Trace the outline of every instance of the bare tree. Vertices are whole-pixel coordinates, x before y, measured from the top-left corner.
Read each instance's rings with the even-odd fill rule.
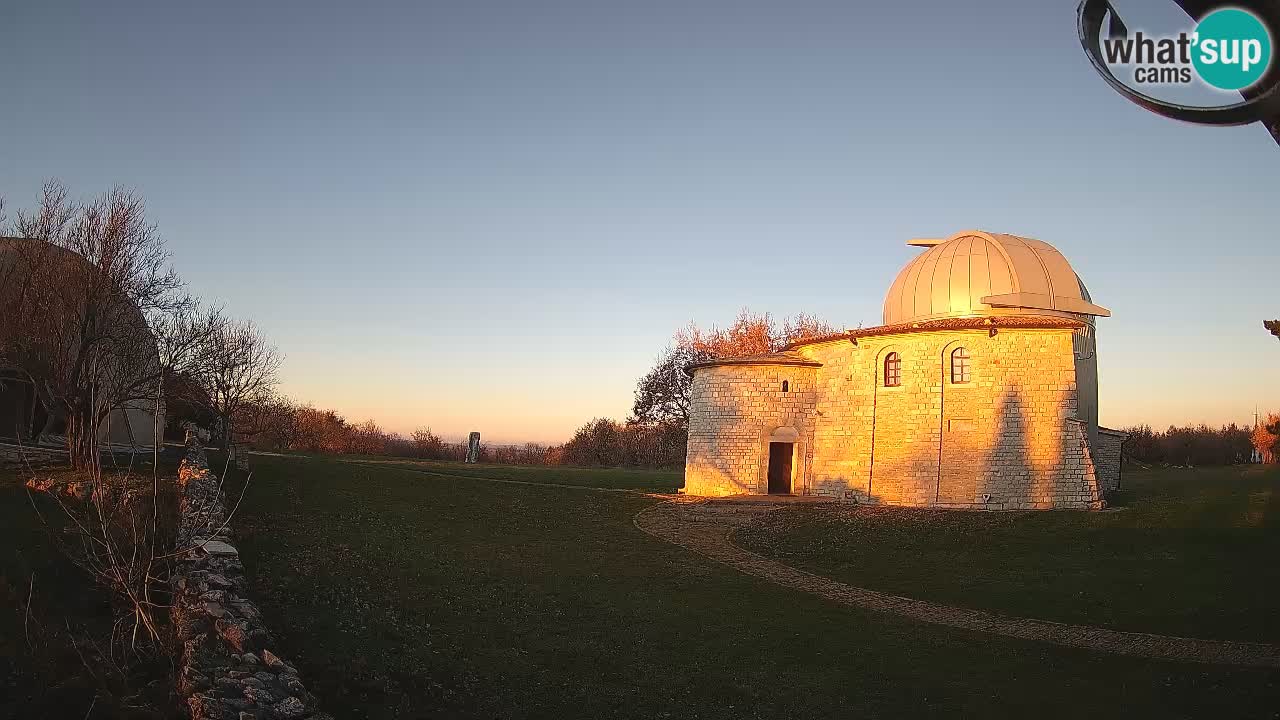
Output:
[[[769,313],[758,314],[742,309],[732,325],[725,329],[716,328],[704,329],[692,323],[676,332],[673,343],[664,350],[653,367],[638,381],[630,422],[645,424],[672,424],[681,429],[687,428],[692,377],[686,371],[691,364],[718,358],[751,356],[779,351],[789,343],[808,338],[835,333],[835,327],[813,315],[801,314],[785,319],[780,328]]]
[[[298,420],[299,408],[285,396],[273,392],[265,401],[258,401],[247,406],[241,413],[236,422],[237,433],[244,437],[251,438],[255,447],[265,447],[275,450],[294,448],[298,441],[301,429]]]
[[[717,358],[743,357],[780,351],[787,344],[801,340],[837,332],[835,327],[813,315],[802,313],[784,319],[780,327],[770,313],[758,314],[744,308],[728,328],[717,328],[703,329],[692,323],[675,334],[677,345],[685,346]]]
[[[840,331],[828,322],[814,315],[806,313],[801,313],[784,319],[781,331],[776,337],[777,349],[794,342],[834,334]]]
[[[243,437],[257,430],[249,424],[253,409],[272,404],[281,359],[278,352],[250,321],[227,321],[209,336],[209,345],[204,354],[204,365],[194,377],[212,403],[212,410],[216,419],[216,436],[231,452],[237,440],[237,432]],[[243,426],[237,430],[237,422]]]
[[[689,416],[689,400],[692,378],[687,369],[692,364],[712,359],[709,351],[677,343],[665,348],[656,363],[638,382],[630,421],[637,423],[673,423],[681,427],[687,427]]]
[[[72,203],[62,185],[48,182],[35,211],[18,211],[14,228],[17,238],[6,238],[1,249],[10,281],[4,292],[6,320],[0,324],[0,354],[6,364],[19,368],[29,377],[45,409],[66,422],[67,444],[73,468],[95,470],[99,467],[98,428],[113,410],[156,397],[163,370],[152,329],[159,318],[181,310],[190,299],[180,293],[181,282],[168,263],[170,257],[154,226],[146,222],[143,200],[119,187],[86,204]]]

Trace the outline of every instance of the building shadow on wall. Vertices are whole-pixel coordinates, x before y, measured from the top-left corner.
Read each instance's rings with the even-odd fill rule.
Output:
[[[850,481],[853,499],[861,503],[923,507],[956,507],[1000,509],[1007,501],[1023,502],[1022,498],[1046,493],[1050,485],[1049,473],[1041,472],[1033,465],[1030,445],[1030,420],[1020,393],[1012,389],[1003,393],[991,416],[982,416],[980,410],[968,405],[948,410],[945,400],[936,420],[938,433],[906,455],[895,457],[878,453],[872,458],[871,483],[864,478],[860,486]],[[960,429],[960,422],[973,429]]]
[[[1003,393],[997,406],[988,438],[985,456],[976,469],[980,473],[976,480],[975,502],[986,502],[997,507],[1005,503],[1026,501],[1018,493],[1028,498],[1040,496],[1050,491],[1050,480],[1047,473],[1039,471],[1030,460],[1031,452],[1030,446],[1034,433],[1021,393],[1011,388]]]

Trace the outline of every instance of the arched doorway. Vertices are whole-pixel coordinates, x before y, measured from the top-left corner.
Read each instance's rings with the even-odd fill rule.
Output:
[[[795,449],[798,438],[798,433],[793,427],[781,427],[774,430],[769,439],[769,453],[767,477],[767,494],[791,494],[793,490],[793,477]]]

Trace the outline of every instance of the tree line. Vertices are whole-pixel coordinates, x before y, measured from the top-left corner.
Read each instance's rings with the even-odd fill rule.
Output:
[[[1280,432],[1280,415],[1272,414],[1254,428],[1249,428],[1233,423],[1215,428],[1204,424],[1183,427],[1171,426],[1163,431],[1155,431],[1148,425],[1133,426],[1123,429],[1129,436],[1122,447],[1125,457],[1145,464],[1156,465],[1188,466],[1241,464],[1253,461],[1255,449],[1263,463],[1273,463],[1280,457],[1277,436]]]

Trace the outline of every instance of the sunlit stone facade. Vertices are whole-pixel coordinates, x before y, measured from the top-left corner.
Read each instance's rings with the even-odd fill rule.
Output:
[[[685,492],[696,495],[786,493],[899,505],[1005,509],[1013,508],[1100,507],[1119,481],[1121,434],[1097,426],[1097,371],[1093,318],[1108,311],[1094,304],[1065,259],[1047,244],[1011,236],[966,231],[944,241],[915,241],[931,249],[904,268],[886,300],[886,324],[797,343],[778,354],[694,365]]]

